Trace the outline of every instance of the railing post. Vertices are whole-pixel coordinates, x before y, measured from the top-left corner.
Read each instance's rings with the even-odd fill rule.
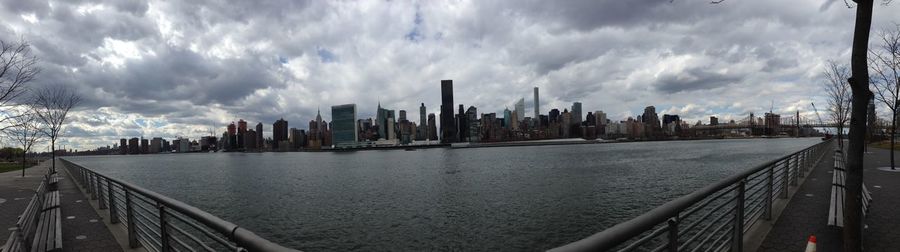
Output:
[[[781,184],[782,188],[782,190],[780,194],[780,198],[785,199],[787,198],[788,194],[788,188],[789,176],[790,158],[786,158],[784,162],[782,173],[783,173]]]
[[[130,248],[137,248],[141,246],[137,239],[136,226],[137,224],[134,219],[134,210],[132,205],[131,192],[126,189],[125,190],[126,218],[127,225],[127,229],[129,244]]]
[[[103,177],[98,176],[98,195],[99,203],[98,201],[99,209],[107,209],[106,198],[105,194],[103,189],[104,185],[102,181],[103,181]]]
[[[798,170],[797,168],[799,163],[798,155],[795,155],[789,158],[790,159],[797,159],[795,160],[794,160],[792,168],[792,175],[790,179],[790,185],[793,186],[797,186]]]
[[[805,177],[806,165],[805,151],[798,153],[797,157],[798,159],[798,177],[803,178]]]
[[[742,252],[743,246],[743,228],[744,218],[745,182],[743,178],[737,185],[736,192],[736,198],[735,203],[736,203],[734,223],[733,226],[734,227],[732,239],[732,252]]]
[[[110,218],[110,223],[119,223],[119,217],[117,213],[116,205],[115,196],[113,189],[111,180],[108,179],[106,180],[107,184],[107,195],[108,203]]]
[[[170,251],[169,248],[169,236],[167,230],[166,212],[165,207],[162,203],[157,203],[157,205],[159,212],[160,237],[161,241],[161,251],[166,252]]]
[[[678,222],[677,217],[672,217],[667,221],[668,229],[668,251],[673,252],[677,252],[679,244],[678,241],[679,236],[678,235]]]
[[[98,184],[97,179],[97,175],[92,172],[91,173],[91,199],[93,200],[97,200],[97,194],[98,188],[95,186]]]
[[[768,172],[765,196],[765,207],[763,216],[764,220],[771,220],[772,218],[773,199],[774,195],[774,165],[767,168]]]

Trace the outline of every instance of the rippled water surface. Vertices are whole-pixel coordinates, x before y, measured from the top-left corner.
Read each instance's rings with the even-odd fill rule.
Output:
[[[459,250],[463,251],[542,250],[583,238],[734,173],[814,144],[818,138],[646,142],[609,144],[451,149],[368,151],[345,153],[211,153],[120,156],[75,157],[70,160],[110,176],[120,178],[195,206],[253,231],[274,242],[308,251],[396,251]]]

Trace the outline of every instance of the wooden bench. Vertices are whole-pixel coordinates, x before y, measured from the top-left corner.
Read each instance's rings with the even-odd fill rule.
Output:
[[[52,174],[46,176],[48,176],[47,181],[49,187],[47,188],[51,191],[54,191],[58,189],[58,182],[60,181],[60,177],[58,173],[54,173]]]
[[[830,203],[828,219],[828,226],[832,226],[843,227],[844,219],[844,210],[846,198],[846,191],[845,187],[846,175],[846,165],[844,155],[840,150],[836,150],[834,156],[834,165]],[[872,197],[870,192],[867,188],[865,183],[862,183],[862,204],[863,215],[866,215],[872,201]]]
[[[42,207],[42,211],[45,211],[52,208],[58,208],[60,204],[60,196],[59,191],[50,191],[52,192],[47,192],[44,197],[44,199]]]
[[[35,233],[31,249],[33,251],[43,252],[48,251],[62,251],[61,218],[61,212],[59,207],[46,210],[41,213]]]

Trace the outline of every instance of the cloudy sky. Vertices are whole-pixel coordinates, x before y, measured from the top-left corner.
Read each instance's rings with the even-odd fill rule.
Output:
[[[825,104],[821,91],[822,73],[826,59],[848,62],[855,9],[848,9],[843,1],[819,0],[730,0],[718,5],[696,0],[562,1],[226,1],[206,0],[176,1],[0,0],[0,40],[13,41],[23,38],[30,42],[43,70],[32,86],[65,85],[74,88],[85,100],[73,116],[62,144],[69,148],[90,148],[115,144],[120,137],[152,136],[196,138],[212,129],[220,135],[227,123],[239,119],[263,123],[269,137],[272,123],[283,116],[294,127],[304,128],[320,107],[327,120],[333,104],[357,103],[360,118],[373,117],[378,101],[386,108],[418,112],[418,104],[424,102],[430,112],[438,114],[440,79],[454,79],[455,103],[477,106],[480,113],[499,112],[525,96],[527,116],[532,116],[532,87],[540,87],[542,113],[554,108],[569,108],[574,101],[583,102],[585,111],[605,110],[613,120],[639,114],[646,105],[654,105],[660,113],[671,113],[692,121],[714,115],[728,119],[768,111],[772,102],[776,112],[812,115],[810,101]],[[881,30],[900,22],[900,3],[876,8],[873,30]]]

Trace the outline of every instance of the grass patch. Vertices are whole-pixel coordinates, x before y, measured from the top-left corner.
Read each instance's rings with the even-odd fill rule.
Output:
[[[871,147],[886,149],[890,149],[891,147],[890,141],[882,141],[878,142],[870,144]],[[900,150],[900,141],[896,141],[894,146],[895,148],[895,150]]]
[[[21,171],[23,165],[19,162],[0,162],[0,173],[17,170]],[[31,162],[27,162],[26,167],[31,167],[33,166],[37,164],[32,162]]]

